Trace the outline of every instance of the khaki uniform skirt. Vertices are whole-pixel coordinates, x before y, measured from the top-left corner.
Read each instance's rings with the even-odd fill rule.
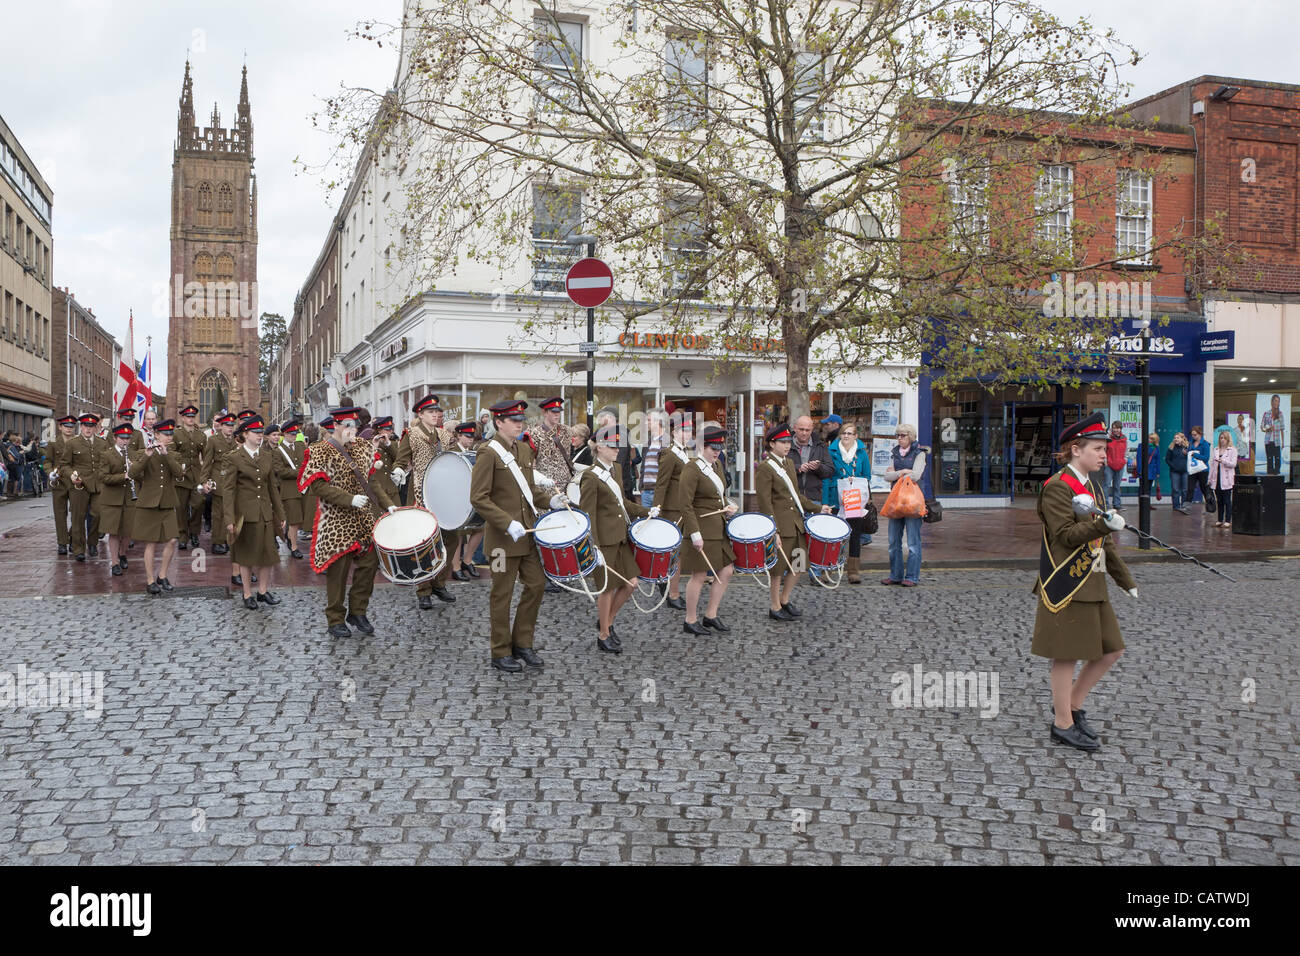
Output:
[[[145,508],[136,506],[130,509],[133,515],[131,536],[134,540],[144,542],[166,542],[178,537],[178,527],[175,507],[159,508]]]
[[[780,548],[784,550],[784,555],[778,549],[777,561],[771,573],[775,575],[789,573],[795,573],[789,562],[794,561],[799,561],[799,557],[796,553],[796,549],[803,549],[803,559],[806,565],[807,556],[806,551],[806,536],[801,532],[791,536],[779,536]]]
[[[1109,601],[1091,602],[1073,600],[1064,608],[1053,615],[1039,598],[1031,651],[1034,655],[1053,659],[1094,661],[1102,656],[1125,648],[1116,616]]]
[[[278,564],[279,558],[277,541],[272,520],[254,521],[245,520],[236,539],[231,544],[231,561],[245,567],[268,567]]]
[[[300,526],[303,524],[304,514],[303,498],[299,496],[294,498],[282,500],[283,508],[288,525]]]
[[[131,536],[132,526],[131,514],[135,509],[131,506],[102,505],[100,509],[100,532],[108,535],[126,537]]]
[[[613,545],[598,548],[606,565],[629,580],[637,578],[639,572],[630,543],[625,539]],[[626,584],[615,574],[602,572],[599,568],[592,575],[598,580],[602,574],[606,581],[604,590],[599,593],[608,593]]]
[[[710,567],[703,556],[707,555],[714,571],[720,573],[724,567],[734,564],[735,556],[730,544],[730,539],[720,540],[704,539],[704,553],[702,554],[696,550],[689,537],[684,536],[680,552],[680,565],[682,572],[690,574],[709,571]]]

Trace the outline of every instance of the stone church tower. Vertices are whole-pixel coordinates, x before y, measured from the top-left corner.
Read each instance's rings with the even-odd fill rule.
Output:
[[[192,401],[198,405],[204,426],[222,405],[233,411],[260,407],[258,338],[256,185],[253,170],[253,136],[245,66],[234,127],[223,129],[215,103],[209,128],[196,128],[189,61],[185,62],[172,175],[170,305],[167,396],[168,408],[175,410]]]

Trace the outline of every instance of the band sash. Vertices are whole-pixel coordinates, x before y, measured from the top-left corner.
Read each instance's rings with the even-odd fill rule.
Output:
[[[1057,613],[1067,606],[1078,591],[1087,581],[1102,547],[1102,537],[1086,542],[1074,550],[1059,564],[1053,561],[1046,527],[1044,527],[1040,549],[1040,563],[1038,579],[1040,600],[1050,613]],[[1047,480],[1061,480],[1077,494],[1092,494],[1091,488],[1085,486],[1066,468]]]

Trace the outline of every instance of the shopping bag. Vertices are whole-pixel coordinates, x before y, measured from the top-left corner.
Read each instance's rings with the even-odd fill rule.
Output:
[[[888,518],[919,518],[924,516],[926,512],[924,493],[910,476],[904,475],[895,482],[893,488],[879,512],[881,516]]]
[[[860,518],[865,516],[866,504],[869,498],[869,479],[860,477],[847,477],[838,479],[837,487],[840,504],[840,516],[846,519]]]
[[[1160,485],[1158,479],[1155,481],[1156,499],[1158,502],[1162,500],[1162,493]]]

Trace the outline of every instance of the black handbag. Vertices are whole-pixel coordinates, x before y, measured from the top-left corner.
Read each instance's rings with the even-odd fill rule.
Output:
[[[869,496],[868,500],[865,506],[863,519],[865,533],[873,535],[879,532],[879,521],[878,510]]]
[[[928,523],[935,523],[942,520],[943,509],[941,503],[936,499],[929,499],[925,501],[926,509],[926,513],[923,518],[923,522]]]
[[[1217,500],[1215,491],[1206,485],[1204,496],[1205,511],[1208,513],[1215,513],[1217,509]]]

